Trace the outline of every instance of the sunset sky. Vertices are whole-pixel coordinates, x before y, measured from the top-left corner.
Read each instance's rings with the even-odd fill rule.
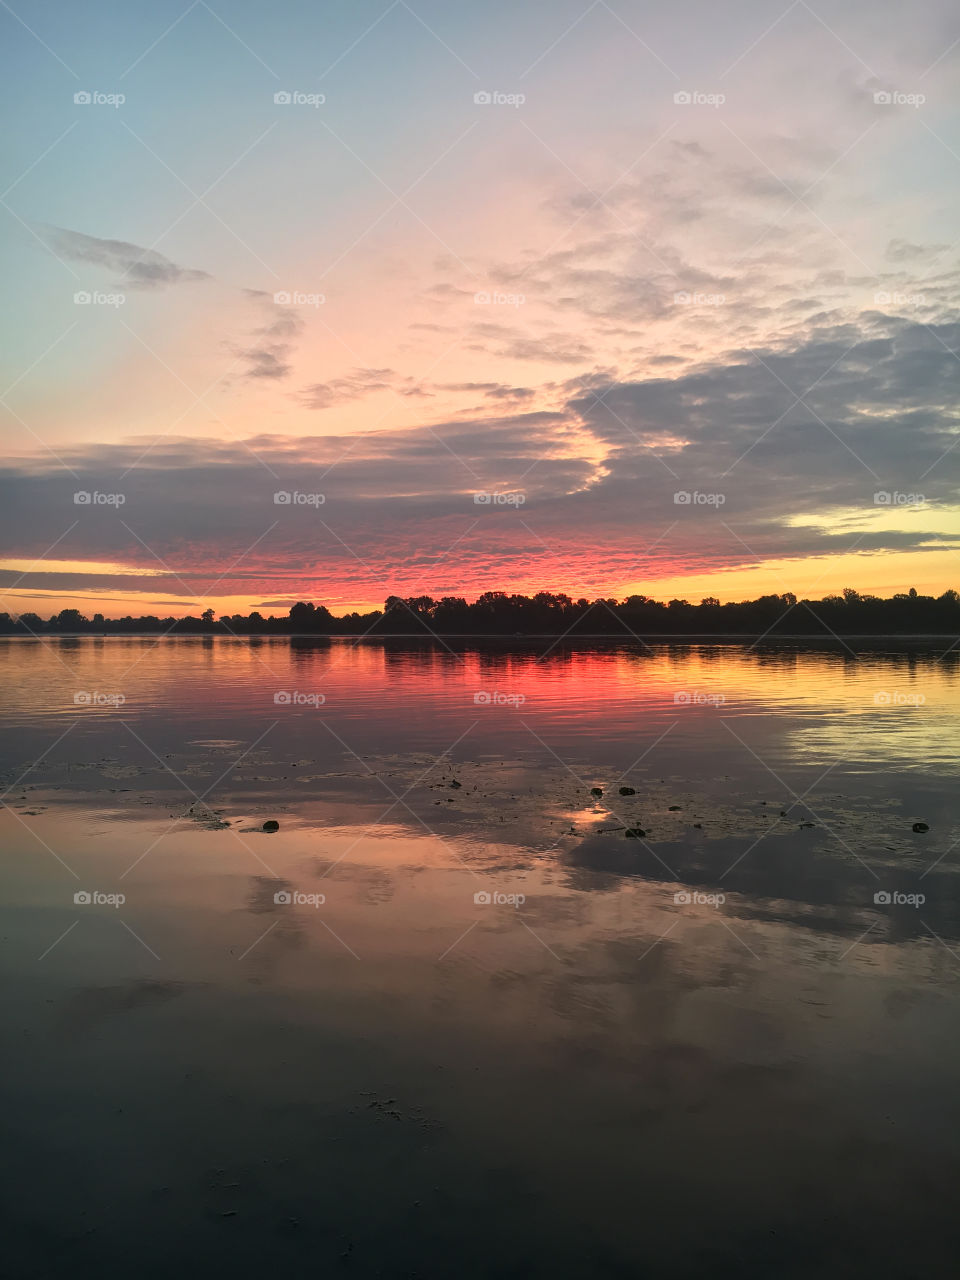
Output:
[[[341,610],[380,606],[387,595],[559,590],[573,595],[742,598],[789,590],[818,597],[848,586],[881,594],[959,587],[960,228],[960,14],[945,0],[904,7],[888,3],[679,3],[652,9],[633,0],[488,3],[131,0],[17,0],[0,8],[6,129],[0,141],[3,276],[0,510],[0,609],[51,614],[68,605],[92,614],[283,611],[300,598]]]

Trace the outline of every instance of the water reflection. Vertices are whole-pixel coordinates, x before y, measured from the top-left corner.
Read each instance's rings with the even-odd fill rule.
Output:
[[[957,1241],[951,1188],[960,1168],[953,1062],[960,1042],[960,929],[952,752],[958,709],[954,659],[710,648],[558,650],[542,660],[527,647],[447,653],[437,646],[185,638],[0,644],[0,698],[15,731],[4,739],[2,932],[10,975],[0,1006],[13,1040],[0,1105],[21,1160],[5,1187],[14,1274],[124,1274],[169,1275],[187,1251],[196,1266],[246,1276],[281,1267],[366,1277],[394,1274],[488,1275],[871,1275],[947,1274]],[[123,704],[75,703],[74,692],[124,693]],[[74,900],[87,891],[125,894],[118,908]],[[274,700],[292,691],[326,695],[315,708]]]
[[[431,643],[183,637],[155,638],[51,638],[0,641],[0,666],[8,675],[0,688],[2,714],[40,749],[52,721],[77,719],[80,738],[113,740],[118,717],[136,727],[150,743],[214,737],[251,741],[276,718],[273,743],[322,750],[317,708],[356,751],[445,749],[469,723],[477,750],[537,752],[523,722],[563,757],[575,738],[588,743],[599,764],[625,760],[631,750],[673,725],[660,755],[668,768],[730,749],[719,720],[739,723],[752,748],[774,767],[836,761],[860,772],[871,767],[942,772],[952,766],[951,734],[960,708],[957,653],[862,652],[750,649],[740,646],[554,648],[545,658],[535,646],[463,647],[455,654]]]

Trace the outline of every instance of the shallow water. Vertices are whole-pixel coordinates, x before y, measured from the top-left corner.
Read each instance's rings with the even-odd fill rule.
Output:
[[[168,1275],[181,1268],[252,1277],[266,1268],[349,1276],[904,1276],[948,1274],[957,1248],[953,1190],[960,1170],[955,1064],[960,1035],[956,772],[960,692],[956,655],[707,647],[440,645],[179,637],[0,641],[2,715],[4,1020],[10,1046],[0,1102],[9,1161],[3,1193],[5,1254],[11,1275]]]

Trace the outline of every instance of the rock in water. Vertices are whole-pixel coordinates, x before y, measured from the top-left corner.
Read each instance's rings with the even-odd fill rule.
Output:
[[[597,798],[601,798],[603,794],[602,788],[598,787],[592,787],[591,790],[591,795]]]
[[[930,826],[924,822],[915,822],[912,827],[913,832],[918,833],[928,832]]]
[[[265,832],[275,832],[279,830],[279,823],[275,820],[266,820],[262,825],[262,830]]]
[[[636,794],[635,789],[631,787],[627,786],[621,786],[619,789],[619,794],[622,796],[631,796]]]

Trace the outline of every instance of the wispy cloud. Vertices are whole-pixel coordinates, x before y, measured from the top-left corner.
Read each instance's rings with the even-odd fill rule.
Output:
[[[203,281],[213,279],[208,272],[179,265],[157,251],[121,240],[100,238],[66,228],[47,226],[42,229],[42,236],[58,256],[103,267],[114,273],[119,273],[120,280],[130,288],[156,289],[171,285]]]

